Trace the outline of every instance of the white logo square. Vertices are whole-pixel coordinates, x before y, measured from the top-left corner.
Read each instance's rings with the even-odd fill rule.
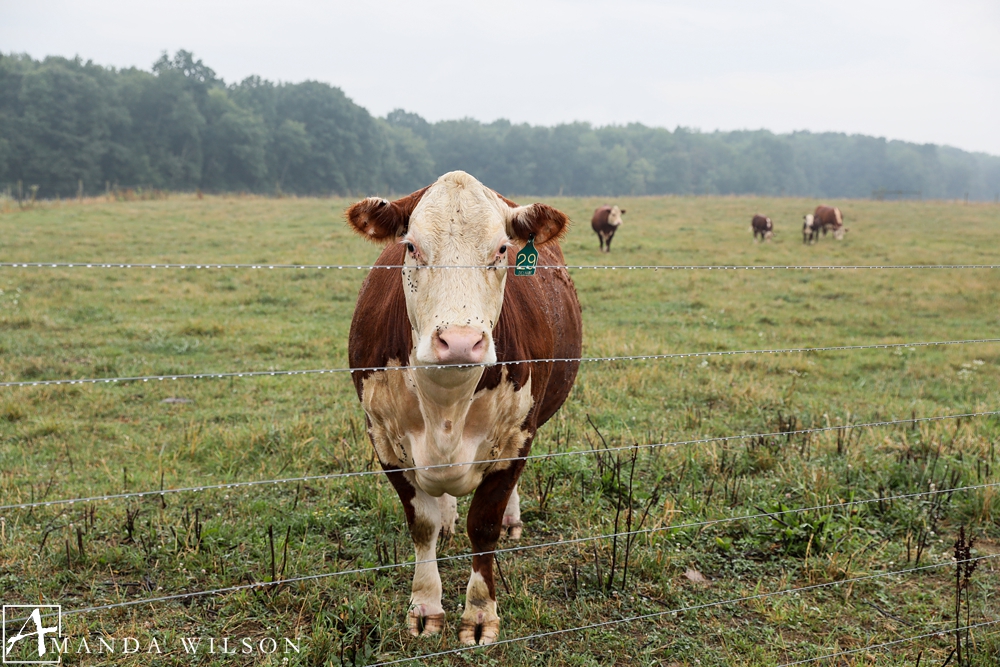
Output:
[[[61,605],[2,605],[2,644],[0,648],[3,664],[61,664],[61,654],[57,644],[62,635],[61,620]],[[49,636],[55,641],[45,641]]]

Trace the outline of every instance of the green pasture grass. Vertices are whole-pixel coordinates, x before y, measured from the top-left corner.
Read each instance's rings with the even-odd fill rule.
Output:
[[[992,488],[690,528],[683,523],[1000,481],[1000,419],[971,419],[646,449],[635,459],[585,455],[530,462],[520,483],[525,545],[605,534],[627,527],[631,488],[632,524],[662,530],[634,539],[623,584],[624,540],[588,542],[501,555],[501,638],[513,638],[794,587],[830,583],[830,587],[511,644],[431,660],[429,664],[664,665],[772,665],[955,627],[954,568],[840,584],[842,580],[916,566],[948,563],[959,525],[977,538],[974,555],[1000,554],[1000,491]],[[347,374],[0,388],[0,504],[375,469],[361,411]],[[286,578],[407,561],[413,555],[398,499],[383,479],[373,476],[0,512],[0,602],[61,604],[64,610],[255,582]],[[350,315],[364,272],[357,270],[0,269],[0,381],[344,367]],[[535,439],[534,453],[650,443],[1000,409],[1000,344],[970,345],[584,364],[568,402]],[[573,270],[584,318],[585,357],[994,338],[1000,331],[1000,270],[719,271]],[[448,627],[440,638],[411,639],[404,621],[412,571],[409,567],[65,617],[72,648],[85,636],[96,653],[64,655],[67,665],[366,664],[454,648],[469,560],[441,563]],[[550,199],[576,222],[562,245],[570,264],[1000,264],[1000,207],[942,202],[839,202],[850,230],[844,241],[802,245],[801,218],[819,202],[805,199],[654,197],[617,200],[627,213],[608,256],[587,224],[600,199]],[[341,218],[348,200],[172,196],[152,201],[45,203],[0,214],[0,261],[369,264],[380,250],[352,235]],[[301,638],[301,653],[186,655],[178,638]],[[954,640],[943,636],[846,657],[846,664],[906,665],[943,663]],[[1000,618],[1000,559],[980,563],[969,589],[971,623]],[[997,664],[1000,631],[976,630],[972,664]],[[97,639],[139,637],[140,653],[96,654]],[[748,223],[758,211],[776,222],[774,242],[753,243]],[[462,520],[457,535],[439,547],[440,556],[470,553]],[[154,637],[164,654],[145,652]]]

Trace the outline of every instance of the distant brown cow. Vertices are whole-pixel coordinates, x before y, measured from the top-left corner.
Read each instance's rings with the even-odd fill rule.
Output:
[[[803,218],[803,243],[808,244],[814,241],[818,241],[819,229],[815,222],[815,218],[814,214],[806,214]]]
[[[592,228],[598,235],[602,251],[606,252],[610,252],[610,244],[613,237],[619,226],[623,223],[622,216],[626,211],[616,206],[609,206],[605,205],[596,209],[592,218]]]
[[[816,208],[814,214],[814,226],[826,235],[827,231],[832,231],[835,239],[841,240],[848,229],[844,226],[842,213],[839,208],[820,205]]]
[[[759,233],[762,240],[766,241],[771,239],[773,236],[773,224],[770,218],[756,214],[752,220],[752,228],[754,239],[755,241]]]

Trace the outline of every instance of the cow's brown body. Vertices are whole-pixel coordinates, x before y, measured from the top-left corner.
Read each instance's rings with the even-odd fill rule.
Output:
[[[761,240],[770,240],[773,235],[773,224],[770,218],[757,214],[755,214],[752,220],[752,228],[754,239],[760,236]]]
[[[452,532],[456,496],[473,493],[466,528],[475,556],[458,635],[465,644],[495,642],[499,628],[492,554],[504,529],[518,538],[521,525],[516,486],[525,461],[504,459],[528,455],[536,430],[552,416],[569,396],[580,362],[538,361],[548,359],[579,359],[582,340],[581,311],[574,287],[566,268],[539,268],[535,276],[514,276],[515,243],[534,236],[541,266],[565,266],[557,239],[566,226],[566,216],[542,204],[521,208],[487,189],[466,174],[457,171],[442,177],[434,186],[392,203],[370,199],[355,205],[347,215],[358,232],[382,241],[406,226],[408,219],[437,209],[446,213],[434,243],[447,248],[450,239],[470,237],[491,212],[505,211],[509,241],[502,241],[497,268],[437,269],[431,264],[421,268],[396,268],[434,250],[428,233],[412,235],[414,247],[423,238],[425,246],[412,249],[409,233],[383,250],[375,265],[395,268],[371,270],[360,291],[349,336],[349,361],[354,371],[352,377],[368,418],[368,432],[382,466],[402,502],[417,554],[409,622],[411,635],[440,633],[444,623],[440,578],[434,561],[437,535]],[[444,278],[460,274],[433,274],[439,271],[469,271],[459,282],[472,284],[472,278],[495,280],[497,270],[506,271],[499,316],[483,331],[499,363],[462,368],[437,368],[419,353],[420,324],[408,310],[408,303],[417,303],[412,292],[433,287],[434,275]],[[468,335],[467,329],[489,318],[432,325],[436,354]],[[460,304],[466,299],[470,313],[485,292],[456,293],[452,288],[445,297]],[[426,190],[448,205],[434,209],[431,204],[413,213]],[[448,255],[448,262],[470,266],[484,261]],[[468,203],[484,205],[477,214],[469,212]],[[432,305],[430,314],[437,323],[441,310]],[[470,390],[456,400],[455,387],[463,392],[464,381]],[[457,436],[461,446],[447,448]],[[392,366],[419,366],[392,370]]]
[[[848,230],[844,226],[843,217],[839,208],[820,205],[815,208],[814,215],[813,227],[816,232],[822,231],[824,237],[828,231],[833,232],[835,239],[842,239],[844,234]]]
[[[605,252],[610,252],[610,243],[622,221],[621,217],[626,211],[615,206],[609,206],[605,205],[596,209],[592,217],[592,228],[598,236],[601,250]]]

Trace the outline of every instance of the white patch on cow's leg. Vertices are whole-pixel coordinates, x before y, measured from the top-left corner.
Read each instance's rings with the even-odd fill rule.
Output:
[[[487,583],[481,574],[473,570],[467,588],[465,608],[461,620],[459,632],[459,640],[465,645],[486,644],[493,643],[497,639],[499,632],[499,619],[496,599],[492,599]],[[478,630],[479,636],[477,641],[476,635]]]
[[[519,498],[517,486],[515,486],[509,498],[502,521],[502,525],[504,528],[501,533],[506,532],[509,537],[514,540],[520,540],[522,533],[522,524],[520,515]]]
[[[438,504],[441,516],[441,535],[442,539],[448,539],[454,534],[457,517],[457,498],[447,494],[442,494],[438,499]]]
[[[414,498],[410,501],[414,509],[414,519],[410,529],[414,541],[416,562],[407,621],[409,631],[412,636],[439,634],[443,629],[445,614],[441,603],[442,585],[436,562],[436,542],[441,526],[442,518],[438,499],[417,488]]]

